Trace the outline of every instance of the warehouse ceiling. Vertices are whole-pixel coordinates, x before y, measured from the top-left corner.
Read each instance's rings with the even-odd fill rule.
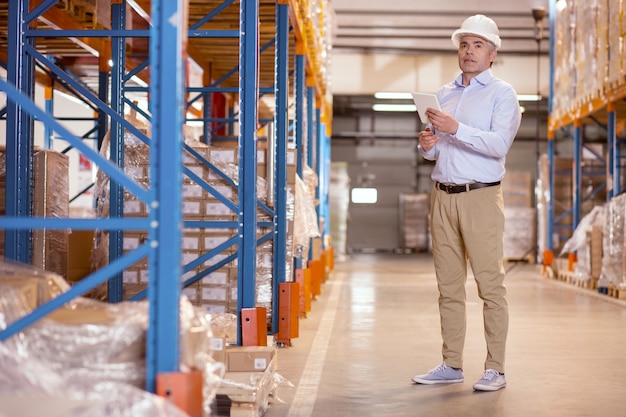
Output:
[[[377,0],[331,0],[336,19],[335,37],[333,45],[334,53],[366,53],[411,54],[438,53],[447,54],[455,52],[450,41],[450,34],[458,28],[466,17],[476,14],[484,14],[494,19],[498,25],[503,42],[501,53],[536,56],[538,48],[536,37],[536,27],[533,9],[543,8],[547,12],[549,0],[444,0],[434,1],[396,0],[384,2]],[[540,44],[542,54],[549,54],[549,22],[547,16],[540,20],[543,27],[542,35],[543,40]]]

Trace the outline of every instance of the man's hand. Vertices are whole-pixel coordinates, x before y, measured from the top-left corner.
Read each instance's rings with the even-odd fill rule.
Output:
[[[429,129],[431,128],[427,128],[423,131],[419,132],[418,136],[419,140],[419,145],[424,151],[428,151],[433,148],[440,139]]]
[[[431,108],[428,108],[426,112],[431,124],[437,132],[438,131],[450,134],[456,134],[459,124],[453,116],[448,113]]]

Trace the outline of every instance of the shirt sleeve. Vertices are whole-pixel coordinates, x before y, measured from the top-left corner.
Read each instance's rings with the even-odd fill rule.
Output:
[[[435,148],[436,150],[437,145],[436,145],[428,151],[426,151],[420,146],[422,145],[418,145],[418,149],[423,158],[427,160],[435,160],[436,158],[436,153]]]

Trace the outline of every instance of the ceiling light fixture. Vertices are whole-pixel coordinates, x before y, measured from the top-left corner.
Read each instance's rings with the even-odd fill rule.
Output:
[[[413,104],[375,104],[371,107],[374,111],[387,112],[415,112],[417,107]]]
[[[411,99],[412,97],[410,93],[408,92],[376,92],[373,96],[377,99]]]
[[[541,95],[537,94],[519,94],[517,95],[518,101],[541,101],[542,97]]]

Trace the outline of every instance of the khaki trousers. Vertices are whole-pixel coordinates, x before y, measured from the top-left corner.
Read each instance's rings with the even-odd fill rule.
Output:
[[[453,194],[449,194],[435,187],[431,196],[430,217],[434,260],[439,292],[439,305],[443,345],[442,349],[443,359],[449,367],[463,368],[463,353],[466,331],[466,285],[468,260],[474,274],[479,296],[483,301],[484,332],[487,348],[485,369],[492,369],[504,373],[506,339],[508,331],[508,307],[504,282],[503,248],[504,244],[504,211],[501,185]]]

